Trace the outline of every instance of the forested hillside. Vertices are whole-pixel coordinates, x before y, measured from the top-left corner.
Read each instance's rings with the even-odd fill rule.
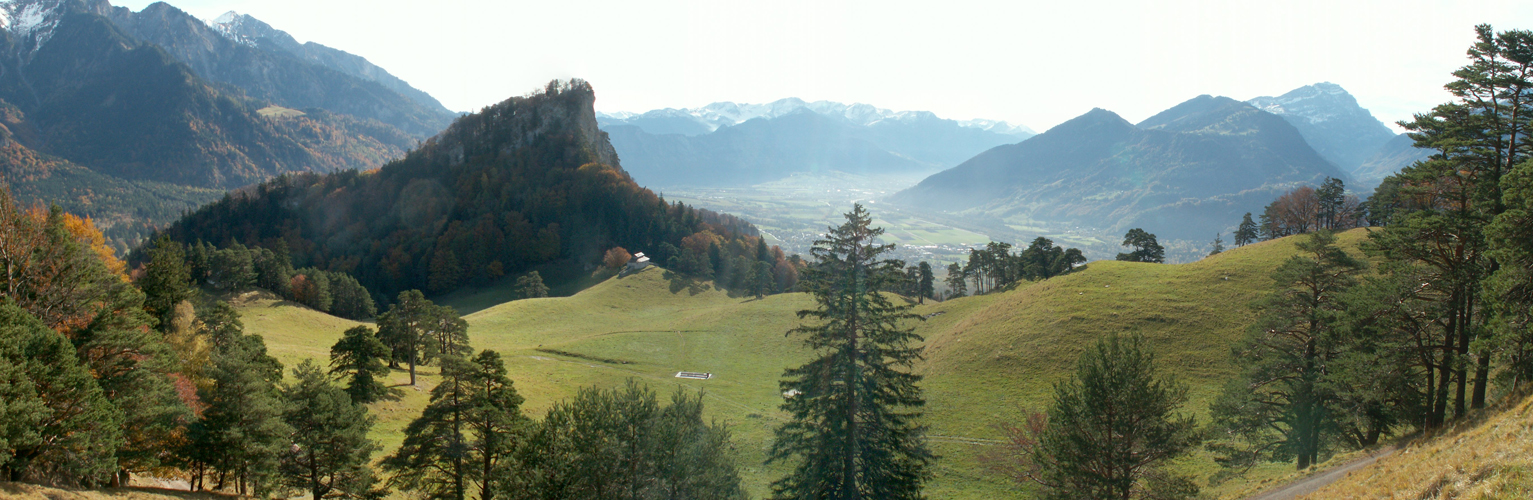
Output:
[[[610,247],[645,253],[663,264],[675,257],[682,267],[711,269],[717,265],[695,265],[718,255],[711,247],[733,248],[768,266],[754,274],[770,276],[791,265],[753,239],[733,243],[754,234],[754,228],[736,218],[669,203],[638,185],[623,171],[605,133],[597,129],[593,108],[595,93],[588,83],[574,80],[554,83],[531,95],[513,98],[457,120],[454,125],[403,158],[376,171],[291,175],[234,193],[167,228],[163,233],[183,242],[206,241],[222,246],[235,242],[272,248],[286,246],[298,267],[311,266],[350,273],[385,300],[401,290],[416,288],[442,294],[467,284],[485,284],[543,263],[565,261],[576,266],[597,262]]]

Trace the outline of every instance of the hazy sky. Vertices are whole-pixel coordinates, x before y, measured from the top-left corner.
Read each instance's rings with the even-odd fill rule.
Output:
[[[1321,80],[1339,83],[1388,124],[1448,99],[1441,86],[1464,60],[1476,23],[1491,23],[1498,29],[1533,29],[1533,2],[1525,0],[1441,1],[1229,1],[869,2],[779,0],[770,2],[704,1],[587,1],[217,0],[175,0],[170,3],[204,19],[232,10],[252,15],[304,41],[313,41],[361,55],[442,101],[451,110],[470,111],[540,87],[550,79],[580,77],[594,84],[600,111],[639,111],[667,107],[694,107],[716,101],[765,102],[785,97],[867,103],[897,110],[930,110],[944,117],[1001,119],[1043,130],[1098,106],[1136,122],[1186,99],[1205,93],[1244,99],[1280,93]],[[113,0],[113,4],[140,10],[149,0]]]

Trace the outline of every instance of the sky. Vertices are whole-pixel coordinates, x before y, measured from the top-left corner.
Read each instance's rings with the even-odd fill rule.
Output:
[[[458,111],[471,111],[537,89],[553,79],[583,78],[595,87],[599,112],[695,107],[718,101],[761,103],[787,97],[864,103],[895,110],[928,110],[944,118],[1005,120],[1041,131],[1098,107],[1136,122],[1197,95],[1214,94],[1245,100],[1323,81],[1340,84],[1387,125],[1451,99],[1441,87],[1464,61],[1476,24],[1489,23],[1499,30],[1533,28],[1533,2],[1525,0],[1255,1],[1240,0],[911,2],[895,1],[656,1],[260,0],[170,0],[171,4],[206,20],[231,10],[251,15],[296,37],[361,55]],[[150,0],[114,0],[112,4],[140,11]]]

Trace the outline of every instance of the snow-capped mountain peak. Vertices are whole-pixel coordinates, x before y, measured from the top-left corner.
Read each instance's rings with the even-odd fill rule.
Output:
[[[7,0],[0,3],[0,18],[3,18],[3,27],[18,39],[21,58],[29,61],[33,54],[51,39],[55,28],[66,13],[70,3],[66,0]]]
[[[1313,123],[1319,123],[1334,120],[1340,117],[1339,112],[1350,112],[1354,115],[1360,109],[1354,97],[1340,86],[1328,81],[1301,87],[1277,97],[1264,96],[1251,99],[1248,103],[1260,109],[1274,114],[1298,117]]]
[[[696,108],[665,108],[642,113],[625,112],[597,113],[604,123],[621,123],[643,117],[674,120],[678,119],[696,122],[700,133],[712,132],[722,127],[738,125],[747,121],[759,118],[770,119],[804,111],[841,119],[858,126],[871,126],[881,122],[911,122],[923,120],[942,120],[936,115],[928,111],[895,111],[862,103],[847,104],[830,101],[807,102],[798,98],[787,98],[767,103],[758,104],[727,102],[717,102]],[[1014,126],[1002,121],[988,120],[970,120],[955,122],[964,127],[976,128],[1007,135],[1029,136],[1034,133],[1025,126]]]
[[[226,25],[236,23],[243,16],[236,11],[231,10],[207,22],[211,25]]]

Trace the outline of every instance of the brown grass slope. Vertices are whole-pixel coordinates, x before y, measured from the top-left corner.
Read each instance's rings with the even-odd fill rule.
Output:
[[[1421,500],[1450,499],[1473,500],[1524,499],[1533,498],[1533,396],[1511,401],[1438,434],[1403,445],[1399,450],[1303,498],[1308,499],[1400,499]]]

